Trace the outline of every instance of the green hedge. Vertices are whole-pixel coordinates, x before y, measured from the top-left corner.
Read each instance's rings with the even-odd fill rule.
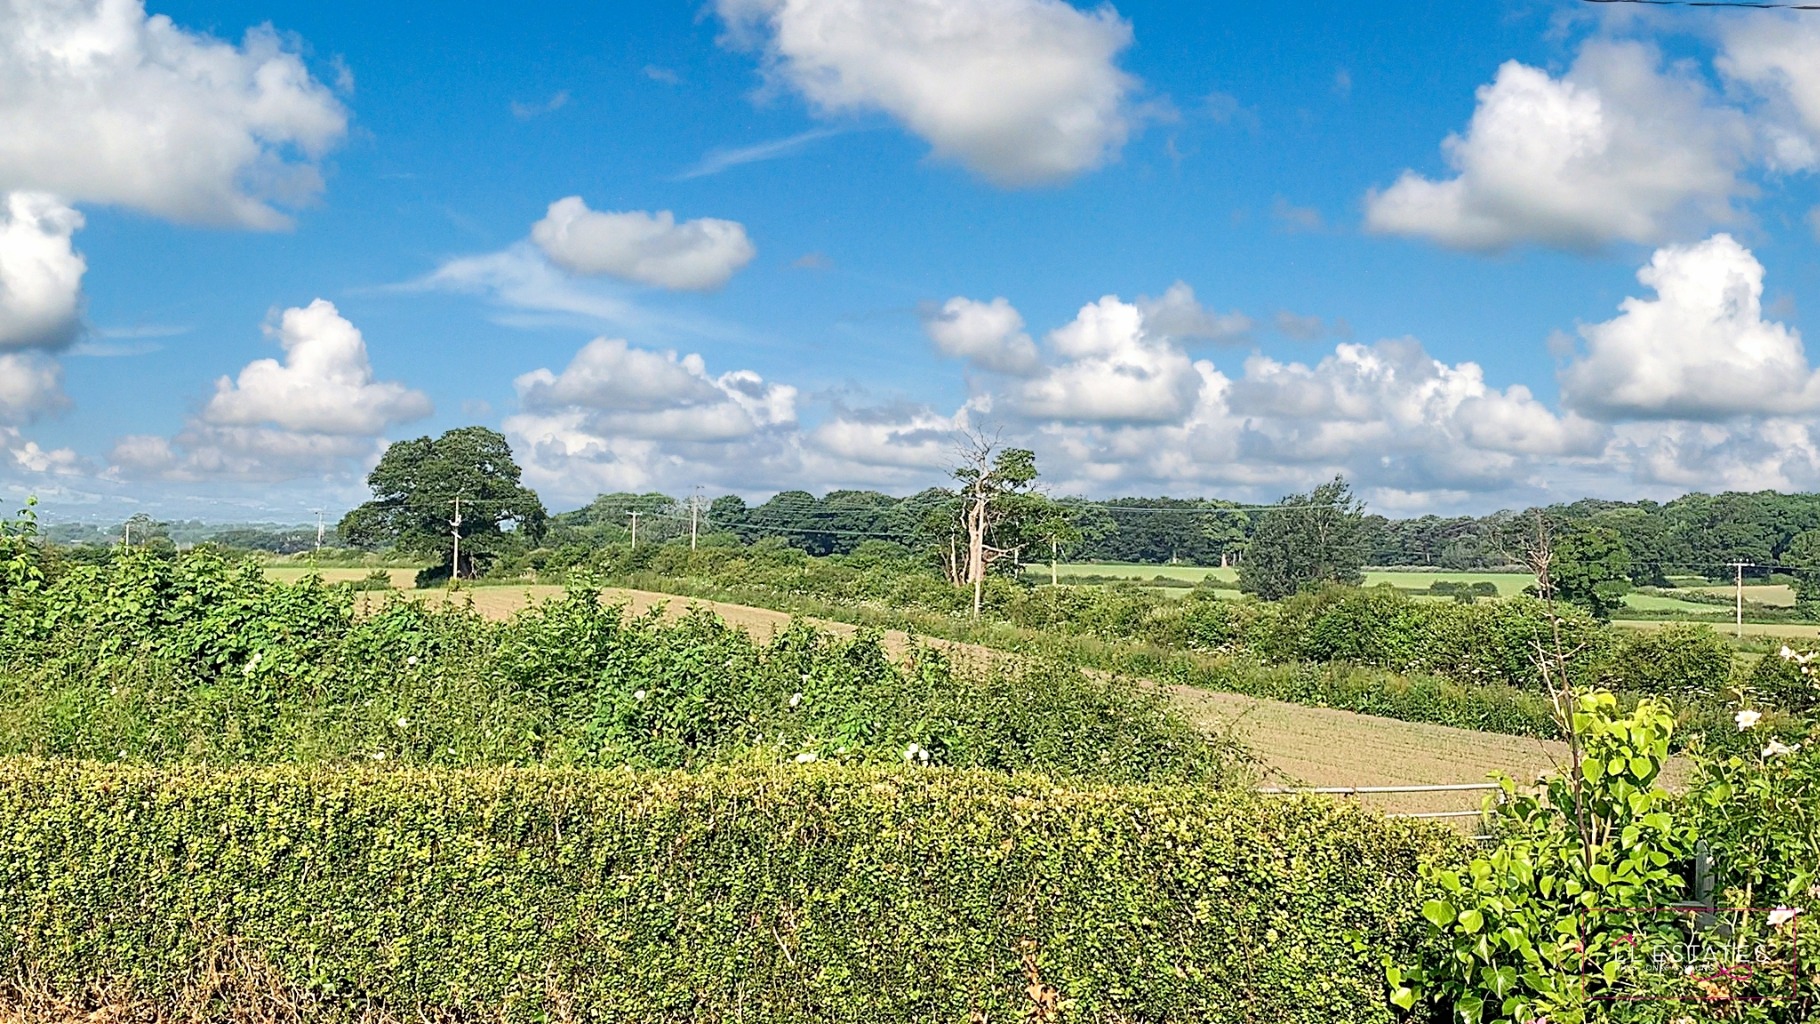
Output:
[[[1016,1020],[1030,1006],[1023,957],[1074,1006],[1067,1021],[1319,1022],[1392,1020],[1377,953],[1406,954],[1419,931],[1417,860],[1458,853],[1448,833],[1313,799],[1270,799],[1200,787],[1062,786],[1047,777],[939,769],[782,768],[659,773],[545,768],[489,770],[162,767],[15,759],[0,762],[0,968],[23,987],[80,1003],[98,990],[182,1013],[216,1015],[286,999],[313,1019],[502,1015],[512,1020],[874,1022]]]
[[[1417,674],[1435,674],[1469,685],[1488,683],[1540,691],[1534,656],[1539,641],[1552,645],[1557,627],[1581,683],[1681,699],[1722,697],[1732,681],[1730,643],[1704,625],[1674,627],[1655,633],[1614,629],[1567,605],[1549,606],[1533,598],[1517,597],[1469,604],[1419,600],[1396,588],[1328,586],[1279,601],[1233,600],[1213,587],[1198,586],[1182,597],[1162,597],[1154,587],[1129,581],[1103,586],[1028,587],[994,576],[985,587],[985,607],[991,621],[1055,636],[1086,637],[1184,650],[1228,652],[1267,662],[1347,663]],[[902,617],[953,621],[966,616],[971,592],[952,587],[904,554],[894,559],[873,553],[818,558],[778,545],[690,550],[685,545],[651,546],[636,556],[622,549],[595,553],[596,568],[618,585],[807,610],[821,602]]]

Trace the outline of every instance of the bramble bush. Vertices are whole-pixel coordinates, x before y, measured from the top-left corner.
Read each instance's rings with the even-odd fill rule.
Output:
[[[447,765],[569,764],[689,767],[730,760],[902,761],[905,755],[942,764],[1112,779],[1224,777],[1243,759],[1233,744],[1203,736],[1169,712],[1164,695],[1064,666],[1019,661],[963,666],[932,649],[914,650],[905,664],[887,657],[877,633],[840,637],[798,624],[762,642],[704,611],[670,622],[655,613],[631,619],[586,585],[497,624],[459,605],[435,611],[400,595],[359,616],[347,587],[269,582],[254,564],[231,564],[205,552],[170,560],[129,553],[104,566],[80,566],[6,595],[0,620],[0,752],[93,758],[231,762],[384,760]]]
[[[1458,680],[1536,688],[1535,644],[1552,633],[1551,618],[1559,618],[1565,641],[1576,650],[1575,673],[1583,682],[1644,695],[1720,697],[1732,679],[1731,651],[1724,640],[1705,626],[1672,626],[1656,632],[1614,630],[1578,611],[1524,597],[1466,604],[1417,600],[1393,588],[1326,587],[1274,602],[1229,599],[1212,587],[1194,587],[1183,597],[1169,599],[1136,582],[1092,587],[1026,587],[1004,578],[989,579],[984,607],[996,621],[1056,635],[1076,635],[1202,651],[1238,653],[1269,662],[1347,662],[1405,672],[1431,672]],[[653,589],[706,587],[767,605],[779,597],[811,597],[862,608],[912,609],[955,617],[968,610],[968,597],[944,582],[904,548],[872,541],[850,556],[815,557],[778,542],[690,550],[682,543],[590,552],[602,579]]]
[[[1310,797],[1272,800],[1217,787],[1065,785],[1049,777],[936,768],[785,766],[663,773],[594,770],[155,766],[11,759],[0,772],[0,977],[83,1011],[94,997],[157,1007],[163,1018],[443,1019],[815,1022],[836,1021],[1391,1022],[1375,951],[1410,956],[1419,933],[1420,861],[1458,855],[1450,833]]]
[[[1406,1010],[1429,1001],[1465,1024],[1576,1022],[1596,1016],[1600,998],[1627,998],[1632,979],[1621,975],[1617,949],[1643,935],[1649,949],[1675,940],[1673,921],[1640,923],[1625,908],[1663,908],[1679,898],[1683,882],[1674,867],[1692,851],[1693,832],[1656,783],[1667,757],[1673,719],[1664,706],[1647,701],[1622,718],[1611,694],[1599,692],[1579,697],[1571,719],[1584,751],[1578,778],[1558,773],[1533,790],[1501,777],[1504,799],[1496,808],[1497,847],[1460,868],[1427,866],[1423,873],[1441,892],[1420,907],[1432,940],[1414,965],[1385,958],[1392,1003]]]

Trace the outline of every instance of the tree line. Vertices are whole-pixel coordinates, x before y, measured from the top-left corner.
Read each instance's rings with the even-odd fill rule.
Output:
[[[1592,500],[1481,516],[1396,518],[1367,514],[1341,480],[1265,507],[1215,499],[1130,496],[1099,500],[1043,494],[1032,453],[994,443],[957,462],[953,484],[898,497],[871,490],[782,491],[756,504],[736,495],[602,494],[581,508],[551,515],[522,478],[505,437],[485,427],[468,427],[392,444],[368,478],[376,496],[323,531],[326,546],[389,547],[442,562],[451,574],[457,536],[463,549],[459,573],[466,576],[533,549],[581,551],[630,542],[662,543],[692,536],[697,543],[782,544],[816,555],[844,555],[880,541],[922,551],[958,585],[984,571],[1005,572],[1056,561],[1242,566],[1286,546],[1319,554],[1320,565],[1278,568],[1342,580],[1362,565],[1478,570],[1519,566],[1537,520],[1550,523],[1566,561],[1585,568],[1581,603],[1597,609],[1600,588],[1609,602],[1619,586],[1667,585],[1675,576],[1733,577],[1740,571],[1750,581],[1784,573],[1796,579],[1805,604],[1820,603],[1820,554],[1820,494],[1747,493],[1691,494],[1666,502]],[[107,546],[127,534],[135,544],[185,546],[202,541],[284,554],[309,550],[318,542],[316,527],[257,524],[212,528],[197,522],[165,523],[143,515],[108,529],[67,524],[49,530],[53,541]],[[1247,577],[1275,570],[1257,563]]]

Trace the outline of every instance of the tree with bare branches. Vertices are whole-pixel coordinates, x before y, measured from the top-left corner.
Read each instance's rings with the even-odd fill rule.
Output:
[[[960,482],[959,537],[951,536],[946,559],[949,578],[957,584],[970,584],[973,590],[972,613],[976,619],[981,611],[984,583],[990,564],[1002,558],[1019,554],[1022,544],[997,543],[1002,528],[1036,510],[1044,500],[1032,490],[1037,474],[1034,453],[1028,449],[1003,447],[997,434],[970,430],[957,441],[957,465],[952,474]]]

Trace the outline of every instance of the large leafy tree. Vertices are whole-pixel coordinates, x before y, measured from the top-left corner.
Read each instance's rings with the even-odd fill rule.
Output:
[[[1797,534],[1790,541],[1783,555],[1782,562],[1793,569],[1797,609],[1807,620],[1820,619],[1820,529],[1810,529]]]
[[[1574,523],[1553,541],[1549,573],[1554,596],[1584,609],[1600,620],[1610,619],[1611,612],[1621,605],[1630,586],[1631,560],[1621,536],[1613,529]]]
[[[1255,514],[1256,527],[1238,569],[1240,590],[1268,600],[1282,599],[1309,587],[1327,583],[1358,584],[1363,582],[1362,566],[1366,548],[1364,509],[1343,478],[1337,477],[1306,494],[1289,495],[1271,509]]]
[[[528,541],[537,542],[544,530],[548,514],[536,494],[521,484],[521,471],[504,436],[492,430],[478,426],[453,429],[434,439],[427,436],[391,444],[367,479],[375,498],[349,512],[338,528],[348,543],[366,548],[390,545],[407,554],[438,559],[446,571],[458,577],[473,576],[480,565],[498,554],[510,542],[504,527],[509,524]],[[458,530],[461,550],[460,565],[453,564],[453,540]],[[459,527],[455,525],[459,498]]]

